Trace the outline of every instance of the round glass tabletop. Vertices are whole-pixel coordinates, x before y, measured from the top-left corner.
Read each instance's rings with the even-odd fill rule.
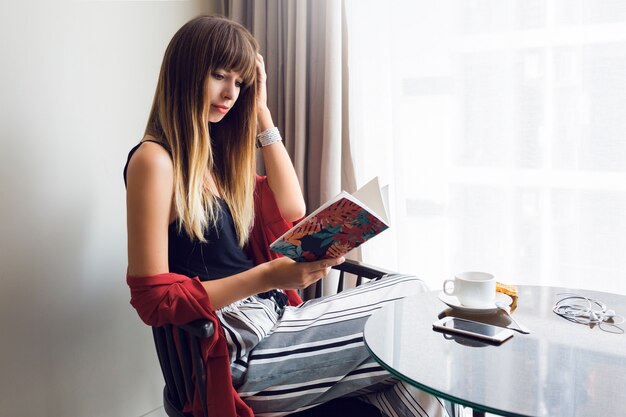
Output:
[[[512,314],[530,328],[531,334],[515,333],[514,337],[498,346],[434,331],[431,325],[440,318],[450,315],[503,326],[515,327],[502,312],[476,315],[450,308],[438,299],[436,292],[410,297],[389,305],[374,314],[367,322],[364,332],[365,342],[370,352],[379,363],[399,378],[430,393],[474,409],[505,416],[614,416],[624,414],[621,398],[626,389],[626,335],[606,332],[596,326],[589,326],[570,322],[553,313],[552,307],[559,298],[558,293],[574,292],[601,300],[618,314],[626,316],[626,297],[613,294],[561,288],[533,286],[519,286],[518,308]]]

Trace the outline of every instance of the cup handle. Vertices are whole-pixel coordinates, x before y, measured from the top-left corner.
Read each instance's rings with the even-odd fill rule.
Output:
[[[454,280],[445,280],[443,284],[443,292],[448,295],[454,295]],[[452,289],[453,290],[449,291],[448,290],[447,284],[450,283],[452,284]]]

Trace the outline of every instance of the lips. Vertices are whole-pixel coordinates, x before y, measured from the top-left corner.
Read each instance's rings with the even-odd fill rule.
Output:
[[[217,111],[223,114],[227,113],[229,109],[229,107],[228,106],[218,105],[214,105],[213,103],[212,107]]]

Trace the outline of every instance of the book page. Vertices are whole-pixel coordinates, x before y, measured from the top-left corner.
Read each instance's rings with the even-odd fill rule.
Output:
[[[365,204],[368,208],[372,210],[387,224],[389,224],[385,201],[384,203],[383,196],[381,193],[381,189],[379,184],[378,177],[375,177],[351,195]]]

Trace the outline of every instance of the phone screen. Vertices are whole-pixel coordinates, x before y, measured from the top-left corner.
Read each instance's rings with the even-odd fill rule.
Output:
[[[453,318],[445,323],[444,324],[445,327],[450,328],[461,330],[482,335],[487,336],[494,336],[500,329],[498,327],[476,322],[461,319],[457,318]]]
[[[455,333],[464,336],[478,338],[482,340],[486,340],[493,343],[499,344],[513,336],[513,332],[509,329],[496,326],[484,323],[477,322],[465,319],[447,316],[432,324],[434,329],[448,333]]]

